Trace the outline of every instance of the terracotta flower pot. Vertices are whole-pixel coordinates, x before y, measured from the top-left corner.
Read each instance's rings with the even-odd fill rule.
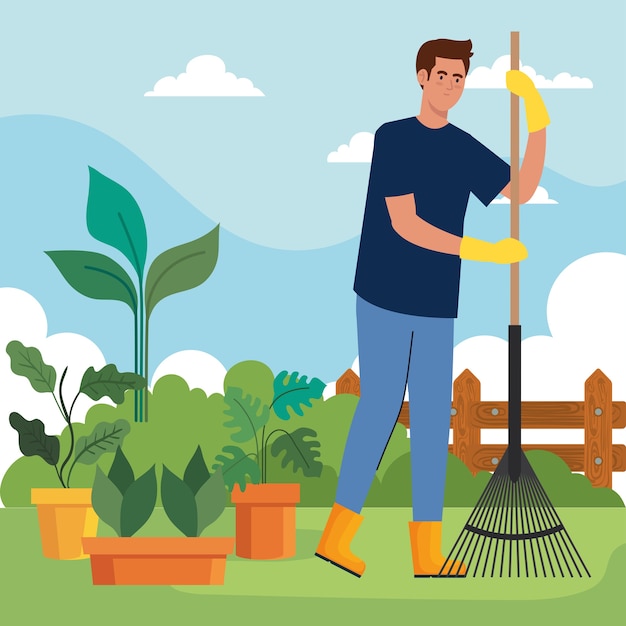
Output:
[[[94,585],[220,585],[224,583],[226,556],[233,552],[235,539],[230,537],[97,537],[83,539],[84,550],[91,556],[92,581]]]
[[[89,558],[82,549],[82,537],[96,537],[98,525],[98,518],[91,504],[91,488],[32,488],[31,493],[31,502],[37,505],[39,523],[43,554],[47,558],[66,560]]]
[[[300,500],[300,484],[248,484],[243,492],[238,485],[234,485],[231,496],[232,501],[236,506],[236,556],[252,559],[280,559],[292,557],[296,552],[296,505]]]

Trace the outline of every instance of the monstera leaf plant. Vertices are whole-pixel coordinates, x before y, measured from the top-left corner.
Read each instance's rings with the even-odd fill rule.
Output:
[[[134,323],[134,362],[136,375],[146,376],[148,371],[149,321],[155,306],[167,296],[195,288],[207,280],[216,266],[218,256],[219,224],[203,236],[165,251],[156,257],[146,272],[147,244],[147,232],[142,212],[132,195],[122,186],[90,167],[89,172],[89,191],[86,210],[88,231],[97,240],[114,248],[130,262],[135,279],[116,261],[100,253],[75,250],[62,250],[46,252],[66,280],[76,291],[92,299],[113,300],[125,303],[132,311]],[[140,389],[135,396],[135,421],[148,421],[147,398]]]
[[[273,392],[262,398],[254,395],[239,387],[227,386],[224,393],[226,427],[233,429],[230,438],[233,443],[246,445],[226,445],[216,459],[215,467],[222,466],[225,483],[230,489],[236,482],[244,491],[248,482],[264,484],[268,482],[268,456],[282,457],[281,467],[291,466],[294,472],[300,471],[307,477],[320,476],[323,466],[319,459],[319,444],[316,431],[308,426],[302,426],[289,430],[287,422],[294,420],[296,416],[305,417],[306,408],[312,406],[312,401],[321,398],[325,385],[321,380],[282,370],[273,380]]]
[[[27,420],[19,412],[12,412],[9,417],[10,425],[18,432],[20,450],[26,456],[38,456],[55,469],[61,487],[69,487],[73,469],[77,463],[94,464],[104,453],[114,452],[131,428],[127,420],[118,420],[113,423],[102,422],[95,425],[91,433],[76,440],[72,420],[72,411],[79,396],[83,394],[96,401],[106,396],[118,404],[123,402],[125,390],[141,388],[144,384],[144,379],[134,373],[119,372],[114,364],[110,364],[98,371],[90,366],[84,373],[77,393],[69,406],[64,395],[64,383],[68,368],[64,369],[57,388],[57,373],[54,367],[45,363],[39,350],[34,347],[27,347],[18,341],[11,341],[7,346],[6,350],[10,358],[11,368],[16,375],[26,377],[35,391],[50,394],[68,427],[70,438],[69,448],[61,461],[61,447],[59,437],[46,434],[43,422],[39,419]]]

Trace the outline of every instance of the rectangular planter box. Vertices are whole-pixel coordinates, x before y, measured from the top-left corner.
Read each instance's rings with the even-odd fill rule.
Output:
[[[92,579],[94,585],[224,585],[224,580],[227,555],[233,552],[235,539],[223,537],[99,537],[83,539],[84,550],[91,556]]]

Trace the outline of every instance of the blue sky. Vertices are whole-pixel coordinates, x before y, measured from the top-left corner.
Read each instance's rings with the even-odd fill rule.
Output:
[[[471,67],[488,66],[508,52],[510,30],[521,31],[521,60],[549,79],[561,72],[592,79],[594,89],[542,91],[553,121],[549,129],[546,166],[567,178],[589,185],[610,185],[626,180],[625,85],[620,67],[626,8],[620,0],[602,0],[593,3],[531,0],[515,6],[490,1],[446,3],[446,9],[409,1],[359,2],[322,0],[313,4],[290,2],[109,1],[106,5],[63,0],[52,3],[30,0],[4,7],[0,61],[4,85],[0,116],[33,113],[65,117],[99,129],[133,151],[200,210],[232,232],[261,245],[285,249],[311,249],[335,244],[359,235],[369,165],[327,163],[326,156],[359,132],[374,132],[382,122],[418,113],[420,96],[414,73],[414,57],[421,42],[435,37],[472,38],[475,48]],[[159,79],[184,73],[187,63],[198,55],[216,55],[225,62],[226,71],[250,80],[265,97],[191,98],[144,98]],[[508,97],[506,91],[468,89],[449,119],[474,135],[504,157],[508,156]]]

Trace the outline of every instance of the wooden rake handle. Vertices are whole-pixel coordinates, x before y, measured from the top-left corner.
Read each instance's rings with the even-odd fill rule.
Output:
[[[511,178],[510,229],[510,236],[516,239],[520,238],[519,183],[519,102],[519,97],[511,92],[510,99],[510,138],[511,152],[510,156]],[[510,325],[520,325],[520,292],[519,263],[513,263],[510,267]],[[519,32],[513,30],[510,41],[511,53],[511,69],[519,70],[520,52]]]

